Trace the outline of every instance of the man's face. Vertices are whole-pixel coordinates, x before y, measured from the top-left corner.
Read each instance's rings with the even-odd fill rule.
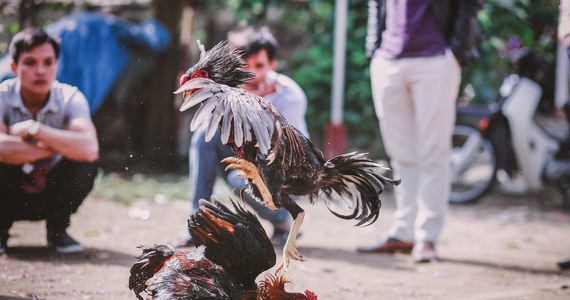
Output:
[[[51,44],[46,43],[33,48],[28,52],[22,52],[17,62],[12,62],[12,69],[16,75],[16,76],[20,78],[22,91],[39,95],[47,95],[49,92],[51,84],[55,79],[57,68],[57,57],[55,56],[55,52]]]
[[[258,85],[261,83],[265,82],[266,78],[267,72],[274,69],[275,65],[275,60],[270,60],[266,50],[262,48],[262,50],[248,57],[246,60],[247,65],[246,70],[254,73],[255,77],[251,82]]]

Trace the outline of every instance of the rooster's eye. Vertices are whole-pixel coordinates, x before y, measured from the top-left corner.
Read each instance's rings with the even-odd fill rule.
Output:
[[[193,72],[191,76],[191,79],[198,78],[208,78],[208,72],[204,70],[200,70]]]

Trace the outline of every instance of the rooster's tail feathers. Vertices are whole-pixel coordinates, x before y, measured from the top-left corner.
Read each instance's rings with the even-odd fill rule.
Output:
[[[369,225],[375,222],[378,218],[381,205],[379,196],[384,190],[384,186],[388,183],[395,185],[399,184],[400,180],[391,179],[382,175],[388,168],[377,162],[370,160],[365,153],[353,152],[337,156],[325,162],[323,172],[320,177],[321,187],[320,191],[312,195],[314,198],[318,193],[319,198],[324,198],[328,208],[335,216],[345,219],[356,219],[360,221],[355,225]],[[337,205],[346,207],[353,211],[345,214],[335,211]]]
[[[241,205],[233,200],[231,201],[234,211],[229,208],[220,202],[213,200],[212,202],[201,199],[199,202],[200,208],[188,219],[188,228],[190,233],[196,244],[206,246],[219,243],[222,237],[221,232],[222,227],[228,232],[234,234],[234,225],[241,223],[252,222],[261,225],[258,220],[251,212],[247,210]]]

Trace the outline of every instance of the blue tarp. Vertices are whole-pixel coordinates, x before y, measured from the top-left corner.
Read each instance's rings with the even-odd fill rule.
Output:
[[[100,13],[77,13],[64,18],[46,27],[46,31],[50,34],[61,39],[61,49],[57,79],[62,82],[77,86],[87,97],[92,113],[96,112],[103,102],[116,81],[123,73],[128,65],[137,61],[131,61],[133,51],[143,52],[150,57],[164,50],[170,44],[170,35],[165,27],[155,20],[151,20],[139,25],[131,23],[113,16]],[[11,56],[7,55],[0,59],[0,81],[14,76],[10,69]]]

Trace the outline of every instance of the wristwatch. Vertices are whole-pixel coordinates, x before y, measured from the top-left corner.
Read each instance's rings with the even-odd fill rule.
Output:
[[[26,133],[28,137],[34,137],[38,134],[40,127],[40,122],[36,121],[35,121],[26,129]]]

